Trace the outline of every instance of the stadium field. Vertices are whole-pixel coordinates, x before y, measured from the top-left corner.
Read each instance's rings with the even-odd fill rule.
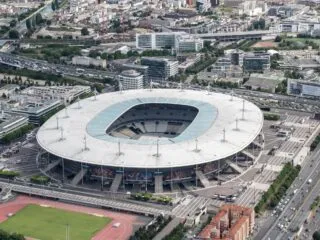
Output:
[[[111,218],[89,215],[89,214],[67,211],[59,209],[48,207],[30,204],[5,221],[0,224],[0,229],[11,232],[17,232],[31,238],[43,240],[65,240],[67,229],[69,229],[69,239],[85,240],[89,240],[97,233],[112,221]]]

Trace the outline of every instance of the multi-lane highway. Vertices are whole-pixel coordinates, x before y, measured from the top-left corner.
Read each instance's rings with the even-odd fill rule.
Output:
[[[320,161],[316,160],[320,158],[320,147],[310,156],[304,161],[306,161],[301,170],[299,175],[293,183],[292,186],[287,193],[278,209],[282,209],[282,211],[274,211],[271,216],[269,216],[255,237],[255,239],[271,240],[289,239],[294,236],[299,229],[303,224],[309,213],[309,209],[311,204],[315,198],[320,192]],[[312,179],[312,184],[309,183],[309,179]]]
[[[35,71],[43,72],[53,74],[60,75],[64,75],[78,77],[84,75],[88,77],[103,79],[104,78],[113,78],[116,73],[102,70],[98,70],[89,68],[85,68],[71,65],[51,64],[46,61],[39,60],[20,56],[6,53],[0,53],[0,63],[3,64],[19,68],[23,68]]]

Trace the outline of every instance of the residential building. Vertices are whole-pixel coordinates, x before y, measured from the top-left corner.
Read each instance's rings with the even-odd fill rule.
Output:
[[[249,54],[244,56],[243,59],[243,70],[248,73],[255,72],[260,73],[270,69],[270,55],[268,54],[264,54],[257,53],[253,54]]]
[[[122,89],[122,90],[137,89],[141,89],[145,86],[144,85],[143,75],[139,72],[135,70],[124,70],[126,71],[122,71],[117,77],[118,81],[121,83]]]
[[[141,65],[148,66],[148,75],[150,80],[157,82],[161,82],[165,81],[170,77],[176,75],[178,72],[178,61],[175,61],[163,58],[143,57],[141,60]]]
[[[106,68],[106,60],[98,58],[96,59],[84,56],[74,56],[72,59],[72,64],[77,65],[90,66],[90,65],[103,68]]]
[[[288,79],[287,88],[287,94],[291,95],[295,95],[311,97],[315,97],[319,98],[320,96],[320,81],[310,81],[295,79]]]
[[[221,239],[226,240],[226,239],[231,240],[246,240],[253,231],[254,223],[254,210],[251,208],[235,205],[223,205],[220,209],[216,216],[212,218],[211,222],[202,230],[198,236],[198,239],[209,240],[217,240]]]

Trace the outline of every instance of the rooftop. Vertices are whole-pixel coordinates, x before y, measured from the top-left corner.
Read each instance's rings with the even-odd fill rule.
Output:
[[[231,100],[231,96],[217,93],[208,94],[205,92],[188,90],[158,89],[148,90],[147,89],[125,91],[121,93],[116,92],[99,95],[95,101],[93,97],[68,106],[68,117],[65,117],[65,110],[61,111],[47,121],[38,131],[37,140],[41,147],[54,154],[74,161],[118,167],[159,168],[190,166],[213,161],[230,156],[244,149],[257,137],[263,127],[263,116],[259,108],[252,103],[235,97]],[[169,103],[193,106],[200,110],[192,123],[178,136],[170,140],[166,138],[155,139],[145,138],[137,140],[119,138],[105,134],[105,130],[121,115],[132,107],[144,103]],[[57,122],[56,117],[58,117],[60,126],[64,129],[63,135],[65,139],[61,140],[61,130],[57,129]],[[89,150],[84,151],[83,139],[85,135]],[[241,121],[243,104],[245,108],[244,114],[245,118]],[[157,139],[159,143],[159,156],[154,156],[157,152]],[[120,141],[122,154],[118,154],[118,145]],[[239,130],[235,130],[237,118],[239,121]],[[200,151],[195,151],[196,139]],[[223,141],[223,132],[225,128],[226,141]]]

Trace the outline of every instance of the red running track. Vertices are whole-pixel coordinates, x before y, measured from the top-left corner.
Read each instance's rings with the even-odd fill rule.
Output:
[[[84,213],[91,214],[102,215],[107,217],[112,218],[112,222],[110,223],[93,237],[91,240],[125,240],[129,238],[133,233],[133,225],[141,225],[146,224],[140,220],[138,216],[122,213],[110,211],[102,209],[94,208],[70,204],[54,201],[32,197],[24,196],[19,196],[13,200],[6,203],[0,204],[0,223],[6,220],[9,213],[16,213],[27,205],[31,204],[44,205],[60,209],[71,211]],[[113,227],[113,223],[120,223],[120,226],[117,228]]]

